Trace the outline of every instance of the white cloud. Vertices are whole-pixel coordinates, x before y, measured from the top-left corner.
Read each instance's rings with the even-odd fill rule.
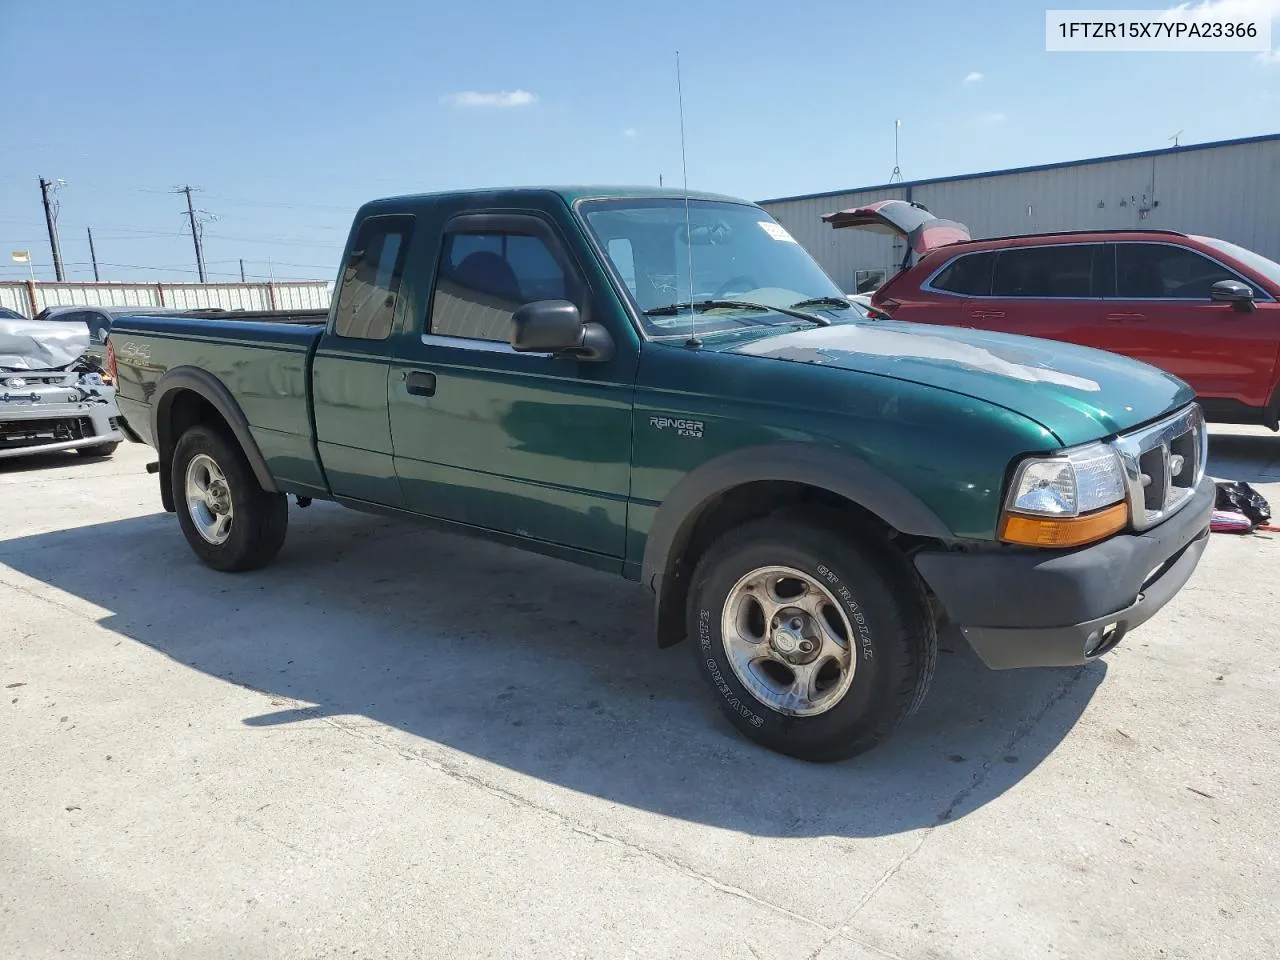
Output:
[[[962,83],[971,84],[979,82],[984,79],[984,74],[977,71],[972,71],[965,76]]]
[[[976,119],[979,124],[985,126],[996,126],[1006,122],[1007,116],[1002,112],[994,111],[990,111],[979,114]]]
[[[442,98],[442,102],[457,107],[465,108],[480,107],[489,107],[504,108],[529,106],[537,102],[537,96],[533,93],[520,89],[512,91],[489,92],[465,91],[447,95]]]
[[[622,130],[622,135],[627,138],[635,138],[639,136],[638,130],[629,127]]]

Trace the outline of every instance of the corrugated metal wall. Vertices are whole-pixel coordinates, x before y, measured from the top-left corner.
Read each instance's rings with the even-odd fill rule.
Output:
[[[1015,172],[930,183],[924,182],[815,198],[800,198],[763,204],[824,267],[846,291],[854,291],[855,271],[896,265],[903,253],[900,244],[895,251],[888,238],[853,229],[833,230],[821,221],[821,214],[881,199],[906,197],[922,204],[938,216],[964,222],[976,238],[1062,230],[1143,228],[1167,229],[1219,237],[1280,261],[1280,138],[1039,170]]]
[[[192,309],[216,307],[231,310],[305,310],[328,309],[332,284],[325,281],[284,281],[273,283],[224,284],[170,283],[103,283],[0,281],[0,306],[31,316],[48,306],[67,306],[71,305],[161,307]]]

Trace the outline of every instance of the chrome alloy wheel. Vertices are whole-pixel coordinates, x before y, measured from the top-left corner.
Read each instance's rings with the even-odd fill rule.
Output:
[[[204,540],[213,545],[220,545],[228,539],[233,521],[233,508],[230,490],[225,477],[217,463],[207,454],[198,454],[189,461],[186,471],[185,484],[187,509],[197,531]]]
[[[722,613],[721,633],[725,652],[738,679],[755,698],[778,713],[794,716],[814,716],[832,709],[849,690],[856,664],[852,648],[853,630],[845,608],[822,583],[798,569],[780,566],[760,567],[744,575],[729,592]]]

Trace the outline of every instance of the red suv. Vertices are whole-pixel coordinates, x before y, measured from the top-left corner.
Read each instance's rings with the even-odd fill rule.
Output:
[[[1280,264],[1233,244],[1212,238],[1152,230],[1070,232],[971,241],[963,225],[935,218],[919,205],[895,199],[823,217],[835,227],[866,227],[907,237],[913,261],[872,295],[873,310],[892,319],[978,328],[1065,341],[1119,353],[1153,364],[1187,381],[1195,389],[1207,417],[1218,422],[1262,424],[1280,430]]]

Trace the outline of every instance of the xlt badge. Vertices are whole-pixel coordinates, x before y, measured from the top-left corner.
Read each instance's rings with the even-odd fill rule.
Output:
[[[702,421],[664,416],[654,415],[649,418],[650,425],[660,430],[674,429],[679,437],[702,438],[704,425]]]

